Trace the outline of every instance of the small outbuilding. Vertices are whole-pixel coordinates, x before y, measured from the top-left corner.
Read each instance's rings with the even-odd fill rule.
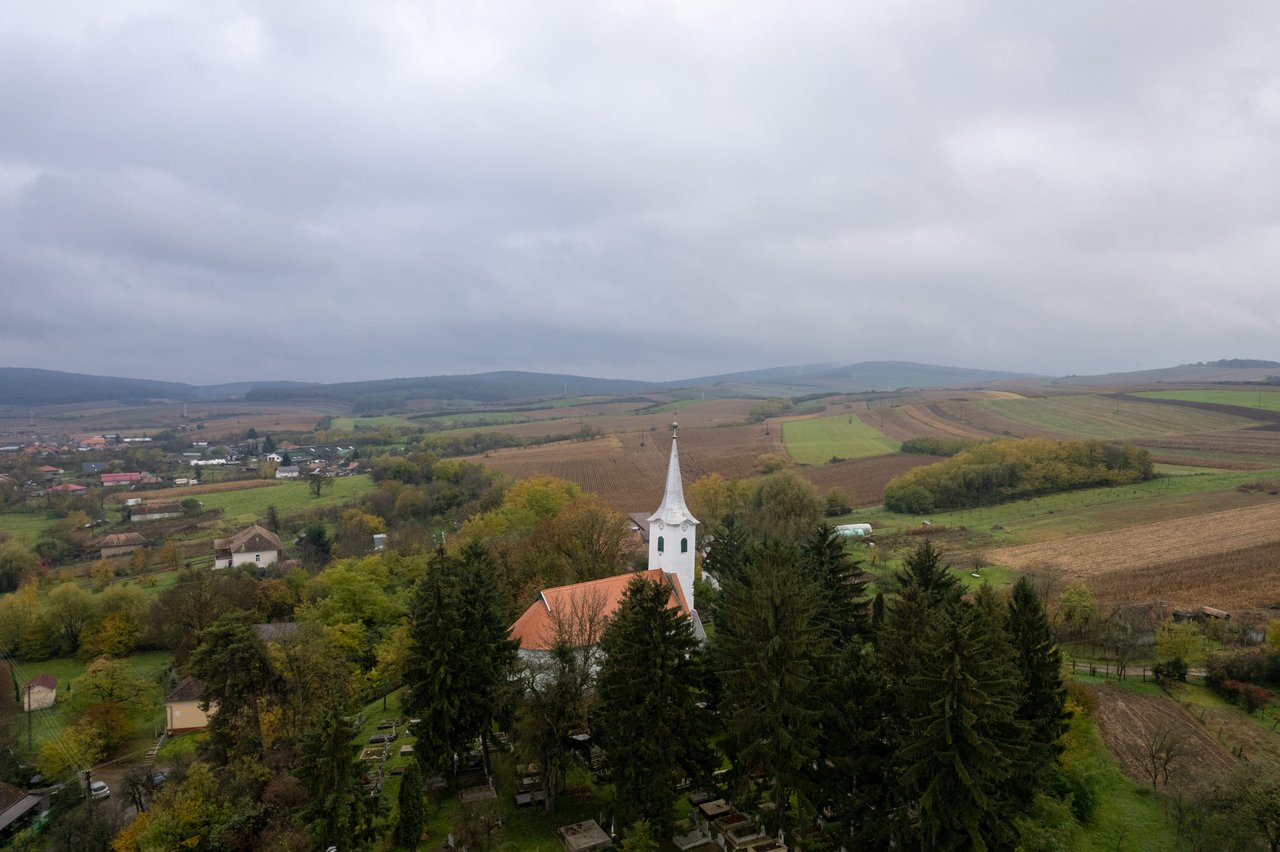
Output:
[[[194,677],[187,677],[165,698],[166,732],[171,735],[207,729],[209,717],[216,712],[216,704],[211,705],[208,711],[201,709],[200,700],[204,687],[204,681]]]
[[[136,532],[109,534],[100,541],[100,559],[127,554],[142,547],[146,547],[149,543],[148,539]]]
[[[22,690],[24,711],[29,712],[53,707],[56,702],[57,694],[57,679],[53,676],[45,673],[41,673],[26,684]]]

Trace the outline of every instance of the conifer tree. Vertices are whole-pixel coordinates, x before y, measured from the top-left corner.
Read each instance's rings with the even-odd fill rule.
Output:
[[[1026,774],[1033,775],[1051,763],[1061,751],[1058,741],[1065,731],[1069,714],[1065,711],[1066,688],[1063,680],[1061,652],[1054,641],[1044,606],[1028,578],[1024,576],[1014,586],[1004,626],[1014,650],[1020,677],[1020,700],[1016,716],[1028,725],[1029,756],[1031,761]]]
[[[466,642],[459,565],[440,550],[415,586],[410,607],[410,652],[405,665],[405,680],[408,690],[406,709],[421,720],[413,732],[416,737],[415,754],[425,772],[436,773],[452,770],[452,755],[467,743],[458,663],[464,656]]]
[[[418,764],[415,760],[409,764],[402,777],[398,798],[398,815],[394,833],[394,843],[410,850],[416,850],[419,844],[426,818],[422,775]]]
[[[978,607],[959,606],[932,609],[921,673],[909,679],[903,707],[909,720],[908,738],[898,754],[903,766],[903,790],[918,810],[921,846],[937,850],[1007,848],[1013,841],[1006,783],[1019,754],[1023,731],[1016,719],[1018,685],[1012,650],[1001,632]]]
[[[925,593],[929,606],[936,606],[958,602],[963,597],[963,589],[959,581],[941,561],[941,555],[927,538],[904,561],[904,567],[893,575],[895,580],[904,588],[914,583]]]
[[[503,610],[502,596],[491,554],[479,544],[471,543],[464,547],[459,556],[461,611],[464,646],[453,661],[456,687],[461,696],[459,727],[461,736],[469,740],[479,736],[487,746],[488,736],[499,707],[500,697],[518,650],[518,643],[510,639],[508,634],[509,614]]]
[[[807,575],[820,588],[820,618],[839,646],[843,646],[855,636],[867,634],[867,601],[863,596],[866,584],[858,578],[859,565],[846,554],[843,540],[829,524],[820,524],[804,544],[801,553],[801,563]]]
[[[675,791],[682,776],[697,779],[708,776],[713,755],[707,742],[712,729],[707,711],[702,706],[700,653],[690,620],[668,604],[670,592],[667,586],[638,576],[628,585],[625,596],[604,631],[601,645],[605,656],[597,680],[598,728],[617,790],[617,814],[623,825],[646,819],[663,837],[671,832]]]
[[[770,782],[778,830],[785,830],[787,809],[794,792],[802,808],[812,809],[811,799],[804,787],[806,765],[817,758],[824,692],[820,687],[828,674],[831,640],[819,620],[818,591],[798,567],[798,555],[792,547],[768,542],[754,549],[741,579],[724,585],[721,610],[717,622],[717,660],[723,692],[722,705],[728,731],[727,746],[737,772],[744,778],[758,774]]]

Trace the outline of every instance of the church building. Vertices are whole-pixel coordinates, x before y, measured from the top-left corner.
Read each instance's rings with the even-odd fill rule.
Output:
[[[676,608],[691,618],[696,636],[701,640],[706,637],[696,611],[693,586],[697,548],[697,522],[685,503],[678,452],[678,425],[673,422],[671,448],[665,489],[660,506],[648,519],[648,570],[542,590],[538,598],[512,626],[510,636],[520,643],[522,653],[549,651],[555,644],[557,625],[585,607],[599,607],[606,620],[620,604],[628,584],[637,575],[670,588],[669,606]]]

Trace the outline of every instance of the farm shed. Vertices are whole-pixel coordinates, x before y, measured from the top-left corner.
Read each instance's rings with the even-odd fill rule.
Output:
[[[53,707],[56,702],[57,692],[57,679],[53,676],[45,673],[41,673],[26,684],[22,690],[24,710],[28,712]]]
[[[164,502],[162,503],[150,503],[133,508],[130,514],[131,521],[145,521],[158,520],[181,517],[184,512],[180,504],[172,502]]]
[[[148,539],[136,532],[109,534],[103,538],[100,544],[100,558],[104,559],[114,556],[130,553],[137,549],[148,545]]]

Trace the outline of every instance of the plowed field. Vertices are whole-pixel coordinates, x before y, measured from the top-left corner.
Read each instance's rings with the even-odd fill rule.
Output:
[[[1169,791],[1193,794],[1209,790],[1241,764],[1216,737],[1217,729],[1202,723],[1180,704],[1170,697],[1134,693],[1110,684],[1101,684],[1090,689],[1097,701],[1093,717],[1106,744],[1125,774],[1140,784],[1150,785],[1150,775],[1143,769],[1147,739],[1157,733],[1167,731],[1177,737],[1186,755],[1170,764]]]
[[[567,441],[542,446],[501,450],[472,459],[518,478],[543,473],[567,479],[598,495],[605,504],[623,513],[656,508],[662,497],[671,442],[669,429],[659,427],[651,431],[641,429],[583,442]],[[718,473],[728,479],[746,478],[755,474],[754,461],[762,453],[782,453],[781,430],[774,426],[767,433],[762,425],[723,427],[685,426],[691,419],[681,418],[679,446],[682,474],[686,485],[704,474]],[[670,413],[657,416],[666,426]]]
[[[823,494],[832,487],[841,487],[850,494],[856,507],[876,506],[883,501],[883,490],[888,481],[915,467],[934,463],[941,460],[938,456],[910,454],[894,455],[852,460],[810,468],[800,469],[795,472],[812,482]]]
[[[988,554],[994,563],[1020,569],[1033,565],[1054,565],[1067,580],[1082,580],[1104,601],[1160,599],[1173,605],[1190,606],[1209,604],[1228,610],[1264,606],[1280,601],[1280,500],[1258,505],[1127,527],[1111,531],[1078,535],[1035,544],[996,549]]]

